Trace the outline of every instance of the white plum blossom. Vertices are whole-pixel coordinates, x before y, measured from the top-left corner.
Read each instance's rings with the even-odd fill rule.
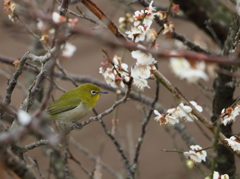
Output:
[[[128,36],[131,40],[135,42],[144,41],[146,32],[148,29],[145,29],[145,27],[141,25],[140,25],[136,27],[134,26],[135,27],[131,27],[131,31],[127,31],[124,33],[128,34]]]
[[[187,116],[190,112],[191,114],[192,108],[190,106],[186,106],[182,103],[180,103],[173,113],[175,116],[180,118],[183,117]]]
[[[72,57],[77,48],[72,44],[67,42],[67,43],[61,46],[62,50],[63,48],[62,56],[68,58]]]
[[[156,29],[149,29],[146,34],[146,41],[148,42],[152,42],[156,40],[157,36],[158,36],[156,31],[154,30]]]
[[[168,21],[167,22],[163,24],[164,28],[163,32],[162,33],[162,34],[168,36],[166,37],[171,37],[171,34],[174,30],[174,24],[172,22]]]
[[[151,3],[150,2],[149,7],[146,7],[145,10],[137,11],[135,12],[133,17],[134,21],[134,26],[137,26],[141,24],[141,23],[146,27],[150,27],[153,21],[155,15],[154,11],[156,11],[156,8],[152,6],[153,2],[152,0]]]
[[[179,119],[173,116],[172,115],[172,111],[173,113],[174,109],[170,109],[166,112],[168,113],[161,114],[156,110],[154,110],[155,116],[156,114],[155,120],[159,122],[160,122],[161,127],[163,125],[170,124],[168,125],[173,125],[177,123],[179,123]]]
[[[202,79],[206,81],[208,80],[208,76],[207,75],[204,71],[206,67],[204,62],[202,61],[199,62],[193,61],[191,64],[187,59],[183,58],[170,58],[170,66],[173,72],[181,79],[185,79],[189,82],[191,83],[195,83],[200,79]]]
[[[131,54],[133,58],[137,59],[137,64],[144,65],[150,65],[156,62],[154,58],[153,59],[152,54],[145,52],[144,52],[140,50],[135,50],[137,51],[132,51]]]
[[[144,91],[142,90],[146,87],[151,88],[148,85],[147,79],[149,78],[151,74],[150,71],[151,68],[148,66],[139,66],[141,65],[137,66],[133,68],[131,68],[131,75],[133,78],[133,85],[134,85],[138,88],[139,88],[140,91]]]
[[[121,58],[115,55],[111,63],[108,62],[104,64],[104,67],[100,67],[99,69],[99,73],[102,74],[106,82],[110,85],[115,88],[120,88],[118,87],[124,88],[125,85],[124,84],[123,80],[128,81],[129,81],[130,77],[128,70],[128,65],[124,63],[122,63]]]
[[[203,110],[203,108],[194,101],[190,101],[191,104],[200,112],[204,111]]]
[[[145,79],[148,79],[151,75],[151,67],[149,66],[138,65],[133,68],[131,68],[131,76],[134,77]]]
[[[228,109],[223,109],[221,113],[221,123],[226,126],[227,124],[235,121],[237,115],[238,116],[240,113],[240,105],[237,104],[234,109],[232,107],[226,108]]]
[[[62,16],[58,13],[57,12],[53,12],[52,15],[52,20],[56,23],[61,23],[66,21],[66,17]]]
[[[229,146],[235,151],[240,151],[240,139],[234,136],[230,137],[230,139],[225,139],[228,143]]]
[[[145,11],[148,13],[152,13],[156,11],[156,7],[151,6],[153,5],[153,1],[151,1],[149,5],[149,7],[147,7]]]
[[[229,176],[227,174],[221,175],[218,173],[220,172],[214,171],[213,175],[213,179],[229,179]],[[208,178],[210,179],[210,177]],[[207,177],[206,176],[206,178],[207,178]]]
[[[4,9],[7,14],[8,12],[8,17],[12,22],[16,22],[18,20],[18,16],[15,11],[16,11],[17,4],[13,2],[10,1],[12,0],[4,0]]]
[[[25,126],[29,124],[30,124],[30,123],[32,119],[32,118],[27,112],[23,110],[19,110],[17,114],[18,120],[18,121],[20,124],[21,125]]]
[[[147,14],[146,15],[143,21],[144,26],[149,28],[152,24],[153,23],[154,15],[153,13],[149,14],[151,13]]]
[[[118,76],[120,74],[122,79],[126,79],[124,80],[129,81],[130,78],[128,70],[128,65],[126,63],[122,63],[121,58],[122,57],[118,57],[116,54],[113,59],[113,63],[115,68],[115,70],[113,70],[115,75]]]
[[[179,118],[174,115],[175,108],[171,108],[167,110],[167,115],[166,113],[165,119],[167,120],[168,124],[173,125],[176,123],[179,123]]]
[[[189,106],[185,105],[182,103],[180,103],[175,112],[174,115],[180,118],[184,118],[185,120],[189,122],[193,122],[193,119],[197,119],[198,118],[191,113],[192,112],[192,108]],[[200,112],[202,112],[202,107],[199,105],[194,101],[190,101],[191,104]]]
[[[142,92],[145,87],[150,88],[148,85],[148,83],[146,79],[138,78],[139,77],[134,77],[133,80],[133,85],[135,85],[138,89],[139,87],[140,92],[141,90]]]
[[[159,17],[160,20],[165,20],[167,17],[167,12],[165,11],[158,11],[157,13],[156,11],[156,16]]]
[[[140,25],[140,24],[144,18],[145,15],[144,10],[140,10],[142,11],[135,11],[135,12],[133,16],[134,22],[134,26],[136,26]]]
[[[153,2],[152,0],[151,3],[150,2],[149,7],[146,8],[145,12],[145,16],[143,20],[143,24],[148,27],[150,27],[154,19],[154,16],[157,14],[153,12],[157,11],[156,10],[156,8],[152,6]]]
[[[116,81],[116,77],[113,71],[113,69],[109,68],[107,68],[103,70],[103,67],[100,67],[99,69],[99,73],[102,74],[106,82],[106,83],[115,88],[121,87],[124,88],[124,84],[120,82],[117,86]]]
[[[185,157],[188,159],[190,159],[194,161],[195,162],[200,163],[202,161],[206,161],[206,158],[207,154],[205,150],[203,150],[201,149],[203,148],[198,145],[192,145],[190,146],[191,150],[188,151],[190,152],[184,152]]]
[[[172,115],[176,117],[176,118],[185,119],[187,121],[192,122],[194,118],[195,120],[196,118],[192,113],[191,115],[192,109],[190,106],[185,105],[182,103],[180,103],[178,107],[175,110]]]
[[[160,122],[160,125],[166,124],[167,122],[165,119],[165,115],[160,114],[157,110],[154,110],[154,114],[157,116],[154,118],[155,120]]]
[[[38,19],[37,27],[40,31],[44,31],[42,30],[45,29],[46,25],[41,19]]]
[[[182,103],[180,103],[177,108],[172,108],[168,109],[166,113],[162,114],[159,114],[156,110],[155,113],[158,116],[155,119],[160,122],[160,125],[168,124],[173,125],[176,123],[178,123],[180,119],[185,119],[187,121],[192,122],[194,118],[195,119],[198,119],[190,112],[192,112],[192,108],[189,106],[185,105]],[[200,112],[202,112],[202,107],[198,105],[197,104],[197,103],[193,101],[190,101],[191,104]]]

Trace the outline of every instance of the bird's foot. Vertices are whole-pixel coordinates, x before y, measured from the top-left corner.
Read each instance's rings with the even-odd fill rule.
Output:
[[[82,128],[82,124],[76,121],[71,122],[75,124],[71,127],[71,128],[75,130],[81,130]]]

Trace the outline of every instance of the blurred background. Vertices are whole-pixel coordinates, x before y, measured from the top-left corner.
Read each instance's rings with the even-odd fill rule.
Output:
[[[154,121],[154,116],[152,116],[147,128],[147,130],[140,153],[138,170],[137,175],[139,179],[152,178],[174,179],[177,178],[203,178],[210,173],[203,165],[197,164],[199,168],[190,169],[186,167],[186,162],[185,158],[182,154],[171,152],[165,152],[161,149],[176,149],[184,151],[188,151],[190,146],[187,146],[173,126],[161,127],[158,122]],[[61,60],[61,64],[67,72],[78,75],[85,75],[93,77],[103,81],[103,77],[99,72],[99,68],[104,60],[102,49],[108,49],[111,57],[115,55],[124,56],[124,60],[130,67],[136,62],[131,57],[129,52],[123,49],[112,48],[94,38],[81,36],[76,36],[70,40],[78,49],[71,58]],[[118,173],[124,173],[124,167],[120,156],[112,142],[105,134],[100,124],[96,122],[92,122],[79,131],[72,131],[70,134],[79,144],[95,157],[99,159]],[[115,135],[130,159],[132,159],[136,144],[141,131],[141,123],[144,118],[143,112],[143,108],[149,109],[150,108],[138,101],[130,100],[126,103],[119,106],[117,116],[119,123],[117,126]],[[6,14],[2,8],[0,11],[0,54],[17,59],[21,58],[26,51],[32,50],[33,38],[20,23],[12,23],[8,18]],[[188,100],[194,100],[204,108],[204,115],[210,120],[211,115],[212,93],[204,90],[199,86],[190,84],[183,80],[178,79],[170,70],[168,59],[161,59],[157,59],[160,72],[175,86],[183,93]],[[170,20],[174,23],[176,32],[199,44],[204,48],[204,45],[218,54],[219,52],[218,48],[207,35],[192,23],[183,18],[175,18],[171,17]],[[94,2],[118,25],[118,18],[124,16],[127,8],[119,1],[99,0]],[[11,105],[18,110],[21,103],[24,98],[28,88],[26,83],[27,73],[24,71],[18,83],[25,88],[25,93],[21,88],[16,88],[13,93]],[[29,162],[27,155],[37,160],[41,170],[46,176],[49,164],[49,161],[42,150],[44,146],[27,152],[25,159]],[[96,163],[69,141],[70,151],[81,164],[90,171],[96,166]],[[7,84],[7,80],[16,68],[6,64],[0,63],[0,98],[4,97]],[[188,130],[196,140],[199,145],[204,148],[212,145],[212,141],[208,141],[196,124],[184,122]],[[159,101],[165,108],[176,107],[179,103],[167,89],[160,85]],[[79,19],[79,24],[84,25],[92,29],[92,31],[99,33],[102,37],[116,41],[115,36],[107,29],[102,26],[96,25],[84,19]],[[111,92],[107,95],[102,96],[98,102],[95,109],[100,113],[109,108],[116,100],[116,94]],[[168,49],[172,49],[176,48],[176,40],[168,39],[163,35],[157,41],[159,48]],[[69,160],[69,164],[72,172],[76,178],[89,178],[74,161]],[[76,5],[84,14],[102,24],[95,16],[80,3],[74,5],[69,5],[71,10],[76,11]],[[62,80],[56,78],[56,83],[67,91],[76,87],[71,82]],[[154,99],[155,87],[156,85],[154,80],[149,80],[150,89],[145,89],[143,94]],[[106,123],[109,130],[112,129],[113,112],[111,114],[103,118]],[[170,2],[166,0],[158,0],[154,2],[160,6],[167,8]],[[233,132],[239,133],[240,120],[239,116],[233,126]],[[109,179],[114,178],[111,174],[102,168],[102,178]],[[35,141],[35,138],[28,137],[21,141],[21,145],[25,145]],[[208,81],[200,81],[204,85],[212,89],[213,78]],[[131,5],[132,15],[134,11],[143,9],[142,5]],[[55,99],[61,95],[62,91],[54,90],[52,94]],[[205,127],[200,124],[204,131],[213,139],[212,135]],[[237,171],[240,172],[240,160],[236,158]],[[51,2],[46,1],[40,8],[47,7]],[[210,148],[207,152],[210,158],[212,150]],[[235,96],[236,97],[240,94],[238,87]],[[85,119],[95,114],[92,111]],[[153,27],[159,28],[155,23]]]

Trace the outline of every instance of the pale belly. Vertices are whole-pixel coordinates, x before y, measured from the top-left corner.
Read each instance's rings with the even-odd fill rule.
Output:
[[[58,122],[65,123],[70,123],[75,122],[81,119],[87,115],[92,109],[90,107],[90,109],[83,106],[82,103],[75,108],[71,110],[67,111],[57,114],[57,116],[55,117]]]

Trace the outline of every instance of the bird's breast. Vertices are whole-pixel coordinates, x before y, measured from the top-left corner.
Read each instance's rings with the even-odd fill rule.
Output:
[[[78,106],[73,109],[63,112],[59,114],[58,113],[57,120],[60,122],[65,123],[69,123],[77,121],[81,119],[87,115],[92,109],[92,108],[87,107],[82,103],[81,102]]]

